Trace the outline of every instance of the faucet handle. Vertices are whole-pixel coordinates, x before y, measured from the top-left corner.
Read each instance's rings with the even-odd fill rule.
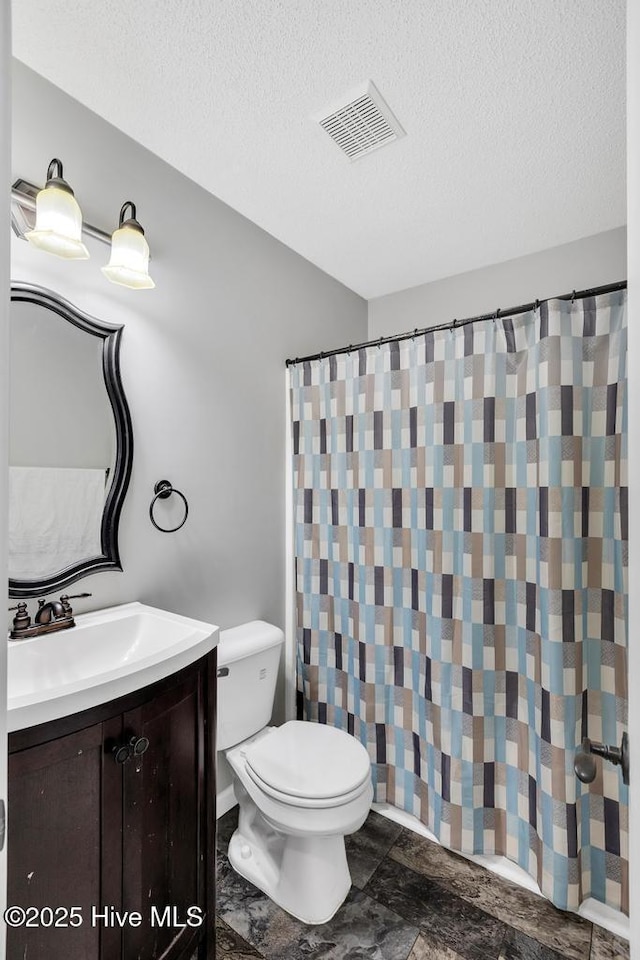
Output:
[[[29,627],[31,623],[31,619],[27,612],[27,603],[21,600],[17,605],[7,609],[10,611],[16,610],[17,613],[13,621],[13,631],[20,631]]]
[[[92,596],[92,593],[88,592],[84,592],[79,594],[70,596],[66,594],[64,594],[60,597],[60,601],[65,615],[70,617],[73,613],[71,606],[69,602],[71,599],[84,598]]]

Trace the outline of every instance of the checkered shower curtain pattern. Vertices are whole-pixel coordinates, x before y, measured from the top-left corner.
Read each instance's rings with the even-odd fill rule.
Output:
[[[530,314],[481,322],[293,366],[291,374],[299,686],[305,718],[343,728],[368,747],[377,798],[415,814],[448,847],[466,853],[501,854],[523,866],[557,907],[574,909],[589,896],[628,912],[628,797],[618,769],[601,762],[595,783],[583,786],[573,772],[574,751],[583,737],[618,745],[626,725],[627,553],[625,292],[573,301],[549,301]]]

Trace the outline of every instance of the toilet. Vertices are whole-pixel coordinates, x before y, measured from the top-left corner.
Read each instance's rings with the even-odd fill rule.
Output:
[[[290,721],[279,727],[269,727],[279,663],[284,637],[281,630],[263,621],[255,621],[221,632],[218,652],[217,751],[223,751],[234,775],[234,790],[239,806],[239,824],[230,841],[228,857],[234,869],[289,913],[307,924],[325,923],[332,917],[350,890],[351,880],[346,858],[344,836],[359,830],[368,815],[373,796],[369,755],[365,747],[348,733],[322,724],[304,721]]]

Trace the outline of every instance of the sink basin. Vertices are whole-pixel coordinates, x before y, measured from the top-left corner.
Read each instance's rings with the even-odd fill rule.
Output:
[[[172,674],[208,653],[218,643],[218,627],[136,602],[77,616],[76,627],[26,640],[8,641],[8,732],[56,719],[113,700]]]

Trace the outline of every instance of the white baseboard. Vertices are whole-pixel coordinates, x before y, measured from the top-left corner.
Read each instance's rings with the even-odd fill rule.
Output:
[[[218,820],[221,817],[235,806],[237,805],[237,802],[234,791],[233,784],[229,784],[227,787],[217,794],[216,799],[216,816]]]

